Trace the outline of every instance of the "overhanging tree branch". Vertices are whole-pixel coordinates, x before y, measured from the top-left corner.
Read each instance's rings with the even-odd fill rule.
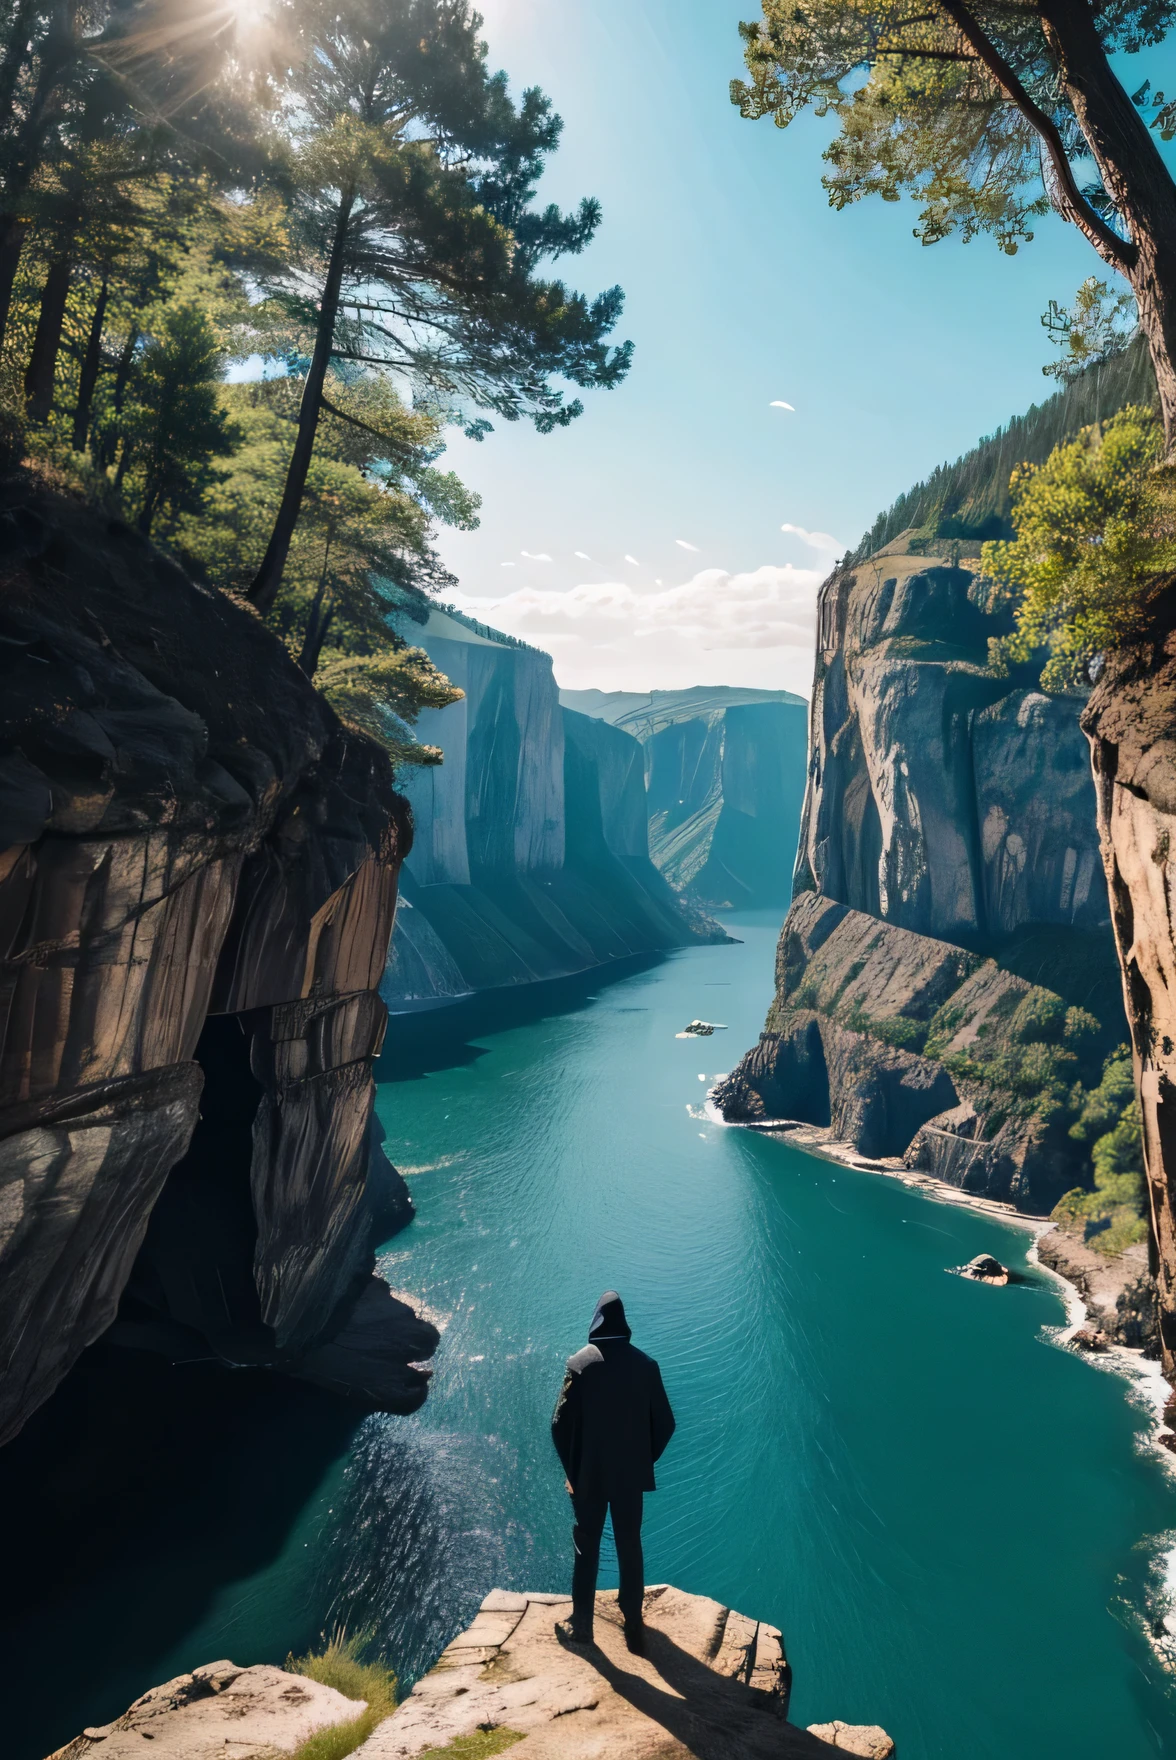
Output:
[[[1032,98],[1006,59],[1001,55],[971,12],[960,0],[938,0],[945,14],[951,19],[994,80],[1042,139],[1057,179],[1059,202],[1066,217],[1079,227],[1104,260],[1123,273],[1130,269],[1137,255],[1136,246],[1113,231],[1080,192],[1057,126]]]

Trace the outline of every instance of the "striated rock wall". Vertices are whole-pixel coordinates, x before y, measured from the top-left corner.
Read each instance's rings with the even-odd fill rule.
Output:
[[[1044,925],[1100,931],[1110,923],[1105,888],[1101,883],[1093,787],[1075,701],[1045,697],[1030,680],[999,679],[987,675],[987,639],[1005,628],[974,605],[970,570],[933,559],[884,552],[850,570],[836,573],[821,588],[807,788],[795,890],[811,889],[904,928],[948,940],[995,942],[1026,926]]]
[[[204,1339],[229,1360],[293,1365],[341,1326],[370,1281],[372,1218],[367,1203],[373,1059],[385,1017],[378,993],[410,823],[381,749],[345,729],[258,620],[220,595],[199,589],[136,533],[18,481],[0,490],[0,1440],[10,1436],[117,1314],[130,1337],[169,1348]],[[426,1383],[406,1364],[431,1352],[432,1329],[399,1315],[404,1337],[384,1339],[391,1397],[419,1402]]]
[[[1152,1267],[1159,1291],[1159,1328],[1163,1367],[1170,1381],[1176,1374],[1176,917],[1173,903],[1176,860],[1176,587],[1174,582],[1159,596],[1149,637],[1110,660],[1083,714],[1096,781],[1098,820],[1143,1123],[1143,1144],[1151,1223]]]
[[[781,935],[775,1003],[760,1042],[715,1094],[730,1119],[792,1118],[823,1126],[864,1154],[892,1156],[949,1183],[1041,1214],[1088,1175],[1088,1151],[1068,1133],[1048,1090],[1061,1079],[1091,1081],[1123,1030],[1089,761],[1075,700],[1045,697],[1031,677],[993,677],[987,669],[987,641],[1004,627],[977,605],[971,571],[944,558],[909,555],[902,538],[870,560],[833,574],[821,589],[807,785],[792,905]]]
[[[549,656],[489,634],[456,616],[433,609],[426,625],[404,628],[466,693],[464,702],[421,715],[417,736],[443,748],[445,764],[407,780],[417,834],[405,869],[393,947],[382,995],[393,1009],[431,1006],[474,992],[568,975],[618,959],[678,946],[698,937],[721,939],[721,931],[680,902],[649,859],[642,749],[628,733],[561,707]]]
[[[561,702],[629,732],[644,745],[650,854],[662,874],[688,898],[703,906],[732,908],[769,906],[786,903],[795,859],[797,825],[804,790],[807,704],[791,694],[698,687],[680,692],[562,692]]]

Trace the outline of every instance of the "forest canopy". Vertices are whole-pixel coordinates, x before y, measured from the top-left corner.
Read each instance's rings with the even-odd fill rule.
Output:
[[[469,0],[277,0],[256,10],[213,0],[16,0],[0,23],[0,425],[5,449],[97,501],[171,550],[198,578],[250,601],[346,718],[384,738],[401,761],[437,761],[410,733],[418,712],[460,695],[389,622],[422,617],[427,595],[450,581],[435,552],[437,528],[475,526],[479,501],[439,462],[451,423],[480,440],[497,420],[528,420],[547,433],[582,413],[576,390],[616,386],[627,372],[632,346],[610,340],[623,306],[618,287],[589,298],[553,275],[552,264],[585,249],[601,220],[590,197],[569,213],[534,197],[563,125],[537,88],[512,99],[504,74],[492,73]]]

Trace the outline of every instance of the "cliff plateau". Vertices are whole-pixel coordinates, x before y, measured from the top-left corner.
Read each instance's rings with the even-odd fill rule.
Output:
[[[987,639],[1004,628],[978,604],[971,570],[948,556],[911,555],[902,536],[870,559],[835,572],[821,588],[807,786],[793,896],[779,944],[776,999],[759,1043],[715,1093],[716,1102],[729,1120],[795,1119],[822,1126],[866,1155],[889,1156],[959,1187],[1042,1214],[1085,1178],[1088,1152],[1071,1134],[1064,1096],[1075,1081],[1097,1082],[1101,1061],[1122,1036],[1122,1015],[1087,747],[1074,700],[1046,697],[1031,677],[994,677],[987,668]]]
[[[372,1239],[412,1213],[403,1187],[371,1132],[372,1073],[386,1014],[378,995],[410,822],[382,749],[343,726],[256,617],[201,587],[131,530],[17,478],[0,487],[0,923],[4,1007],[0,1016],[0,1441],[12,1435],[98,1335],[183,1355],[216,1353],[229,1363],[280,1366],[400,1410],[421,1403],[427,1378],[410,1364],[430,1355],[438,1336],[373,1277]]]
[[[404,869],[401,902],[383,995],[393,1011],[437,1005],[474,992],[577,973],[605,963],[686,944],[693,939],[724,939],[719,928],[680,900],[650,861],[641,747],[628,733],[562,707],[549,656],[461,616],[433,608],[423,626],[404,623],[405,631],[465,693],[462,702],[421,715],[416,735],[444,750],[444,765],[422,771],[403,782],[414,812],[415,839]]]

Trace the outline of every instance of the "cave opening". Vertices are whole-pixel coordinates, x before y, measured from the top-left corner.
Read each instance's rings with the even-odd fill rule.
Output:
[[[161,1350],[175,1358],[209,1355],[208,1349],[233,1364],[271,1362],[275,1354],[273,1332],[262,1320],[254,1270],[257,1228],[251,1188],[254,1122],[264,1091],[251,1069],[249,1018],[237,1014],[208,1017],[194,1054],[205,1075],[199,1115],[188,1150],[170,1172],[151,1214],[146,1234],[121,1301],[118,1319],[107,1336],[110,1343]]]

